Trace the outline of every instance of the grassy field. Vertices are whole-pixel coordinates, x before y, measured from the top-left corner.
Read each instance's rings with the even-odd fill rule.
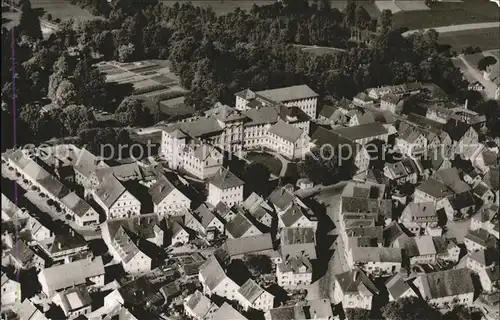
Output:
[[[461,3],[450,3],[436,2],[431,5],[431,10],[406,12],[399,12],[393,15],[393,22],[396,27],[408,27],[410,30],[424,28],[428,28],[451,25],[486,22],[492,22],[500,20],[500,11],[497,5],[487,0],[466,0]]]
[[[86,20],[98,18],[92,14],[88,11],[70,3],[69,0],[31,0],[33,8],[43,8],[46,13],[50,13],[54,19],[58,18],[64,20],[72,18],[76,21]]]
[[[249,161],[262,164],[269,169],[270,173],[278,177],[282,167],[281,161],[277,159],[273,156],[269,154],[252,152],[249,152],[246,157]]]
[[[469,46],[477,47],[477,46],[484,50],[498,49],[499,47],[500,31],[496,28],[489,28],[487,29],[481,29],[444,33],[440,34],[439,39],[440,39],[440,43],[450,45],[452,49],[459,53],[465,48]]]

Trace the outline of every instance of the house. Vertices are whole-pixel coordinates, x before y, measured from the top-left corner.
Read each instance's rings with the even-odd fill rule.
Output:
[[[417,165],[414,160],[410,158],[407,158],[400,161],[393,163],[386,163],[384,167],[384,176],[388,178],[391,181],[397,184],[403,184],[407,182],[412,184],[416,184],[420,174],[419,169]]]
[[[103,209],[106,215],[107,219],[122,218],[140,215],[141,211],[141,202],[128,190],[125,187],[117,178],[112,175],[107,175],[94,193],[94,199]]]
[[[182,294],[181,288],[177,282],[170,282],[160,288],[160,291],[164,299],[166,305],[167,304],[168,305],[173,302],[175,298],[176,298]]]
[[[402,213],[398,221],[405,226],[409,231],[417,235],[423,234],[423,231],[429,227],[433,228],[438,225],[438,216],[436,212],[436,207],[434,202],[410,202],[405,208]]]
[[[9,278],[2,270],[1,275],[1,287],[2,291],[1,298],[1,312],[3,313],[7,311],[12,310],[12,311],[16,310],[21,302],[21,284],[14,280]]]
[[[46,241],[54,236],[54,234],[47,226],[43,225],[40,221],[35,218],[30,216],[27,221],[26,228],[30,233],[32,241],[33,240],[38,242],[42,242]]]
[[[348,119],[347,115],[347,111],[337,106],[323,105],[318,115],[318,121],[324,124],[331,125],[343,125],[347,123]]]
[[[389,133],[382,123],[374,122],[375,123],[370,123],[358,125],[358,126],[342,128],[336,128],[332,131],[345,138],[353,142],[361,145],[365,145],[375,140],[379,140],[387,142],[388,140]]]
[[[226,230],[226,235],[231,239],[249,237],[262,234],[262,231],[253,224],[242,212],[238,212],[229,222],[227,222],[225,226]]]
[[[414,203],[427,202],[432,202],[436,204],[436,210],[442,209],[445,205],[445,200],[453,195],[453,191],[448,188],[445,184],[433,178],[431,178],[424,181],[418,186],[416,188],[414,192]]]
[[[199,273],[199,280],[203,287],[203,293],[209,296],[216,295],[232,300],[238,299],[239,295],[238,291],[240,287],[231,279],[227,276],[222,266],[218,260],[214,255],[211,255],[200,268]]]
[[[28,214],[22,210],[7,197],[2,193],[1,198],[1,204],[2,216],[1,217],[2,221],[6,221],[20,219],[29,217],[29,214]]]
[[[315,230],[312,228],[283,228],[280,233],[281,246],[280,249],[282,257],[286,260],[288,257],[303,256],[307,257],[312,260],[314,260],[317,258],[315,245],[316,247]]]
[[[213,313],[205,317],[206,320],[249,320],[245,317],[235,309],[229,304],[225,301],[220,308],[219,308]]]
[[[437,261],[443,260],[446,261],[450,261],[454,263],[458,263],[461,250],[457,243],[456,239],[450,238],[444,238],[440,236],[433,236],[432,238],[437,254]]]
[[[402,262],[403,262],[401,249],[397,248],[373,247],[351,247],[347,252],[347,262],[351,268],[357,267],[363,270],[367,274],[376,276],[396,274],[400,271]]]
[[[350,308],[357,308],[371,310],[372,304],[373,296],[380,293],[371,280],[359,268],[355,268],[349,271],[334,275],[335,282],[334,287],[334,299],[335,303],[342,303],[342,307],[345,309]]]
[[[48,257],[55,263],[66,263],[90,256],[91,252],[87,243],[83,237],[79,234],[74,232],[74,230],[70,230],[70,232],[57,234],[51,238],[39,243],[39,246]]]
[[[216,232],[223,235],[225,229],[223,220],[218,216],[213,213],[211,209],[208,208],[206,204],[202,203],[198,208],[193,211],[191,215],[193,216],[195,221],[192,219],[188,219],[189,215],[187,215],[185,219],[185,223],[186,227],[206,235],[210,232]]]
[[[420,275],[412,282],[418,290],[422,298],[440,308],[446,307],[446,306],[450,307],[456,304],[470,305],[473,301],[474,295],[474,287],[470,271],[467,269],[452,269]]]
[[[352,161],[356,169],[356,173],[360,173],[368,170],[370,161],[370,156],[366,148],[359,144],[357,144],[333,131],[326,129],[322,127],[318,127],[311,138],[312,143],[317,147],[321,147],[326,144],[335,153],[336,151],[343,155],[342,158],[344,162]],[[340,165],[342,165],[342,161],[340,161]]]
[[[414,157],[422,155],[427,149],[428,143],[425,132],[424,132],[416,127],[409,126],[405,129],[400,131],[395,139],[394,148],[402,154],[409,157]]]
[[[45,261],[26,245],[24,241],[18,239],[13,245],[9,253],[10,259],[14,266],[18,269],[29,269],[33,267],[37,269],[42,269],[45,265]]]
[[[263,234],[250,237],[231,239],[226,240],[222,248],[225,250],[231,259],[242,259],[245,255],[256,254],[269,254],[274,256],[273,244],[270,232]]]
[[[194,293],[185,298],[184,303],[184,308],[186,315],[193,318],[197,320],[202,320],[206,319],[212,315],[216,312],[218,308],[216,304],[215,304],[208,298],[199,291],[195,291]]]
[[[254,219],[266,227],[271,228],[272,224],[274,220],[273,209],[265,200],[265,199],[254,192],[246,198],[242,205]]]
[[[60,306],[64,313],[67,319],[72,319],[76,318],[81,315],[85,315],[91,312],[92,304],[91,306],[92,300],[86,286],[82,284],[71,288],[66,289],[57,293],[53,299],[53,301],[56,305]]]
[[[306,85],[293,86],[273,89],[255,92],[249,89],[244,90],[235,94],[236,98],[235,105],[236,109],[241,110],[246,110],[263,106],[273,106],[281,103],[287,107],[298,107],[312,119],[316,119],[318,94],[314,92],[311,88]]]
[[[306,228],[308,227],[316,229],[317,227],[317,220],[310,209],[304,206],[301,206],[302,203],[297,200],[282,213],[278,215],[278,228],[299,228],[303,227]]]
[[[403,230],[400,225],[397,221],[392,221],[390,224],[384,227],[383,232],[384,242],[383,246],[386,247],[393,247],[397,240],[403,237],[407,237],[407,235]]]
[[[60,199],[60,200],[65,210],[74,220],[79,226],[91,226],[99,224],[99,215],[95,209],[73,192],[72,192]]]
[[[285,288],[293,288],[300,285],[307,285],[312,283],[312,276],[313,270],[312,266],[311,261],[307,256],[300,255],[298,256],[285,256],[282,261],[282,262],[277,265],[276,270],[276,275],[279,285]]]
[[[72,262],[43,269],[42,269],[38,275],[38,280],[41,285],[43,293],[48,297],[52,297],[53,294],[59,291],[81,284],[85,284],[90,287],[94,287],[98,288],[104,286],[104,278],[105,272],[102,258],[99,256],[94,259],[83,259]]]
[[[359,93],[353,98],[352,103],[356,106],[362,107],[364,106],[373,105],[374,103],[374,98],[373,100],[370,96],[363,92],[362,92],[360,93]]]
[[[477,229],[475,230],[468,230],[468,231],[464,238],[464,243],[466,247],[469,252],[484,250],[488,247],[493,246],[495,242],[494,237],[490,235],[488,231],[484,229]]]
[[[18,310],[17,311],[18,317],[19,315],[20,320],[48,320],[44,313],[41,312],[33,303],[30,299],[25,299],[21,304]]]
[[[389,111],[392,113],[396,114],[400,114],[402,111],[403,106],[404,102],[403,97],[395,94],[388,93],[384,95],[383,95],[380,101],[380,109]]]
[[[335,319],[330,300],[328,299],[315,299],[313,300],[308,300],[302,303],[291,306],[283,306],[276,308],[271,309],[267,311],[264,315],[266,320],[298,320],[296,319],[305,320],[313,319],[326,320],[333,320]]]
[[[485,175],[483,178],[483,182],[495,193],[495,203],[498,207],[500,204],[500,166],[496,165],[489,168],[489,170]]]
[[[498,213],[498,208],[496,205],[487,208],[483,208],[479,211],[473,216],[471,217],[470,230],[474,230],[483,229],[487,230],[490,234],[494,236],[498,239],[499,227]]]
[[[479,274],[481,270],[493,268],[499,264],[498,252],[495,248],[489,247],[482,250],[472,252],[468,254],[466,262],[466,267]]]
[[[238,290],[238,292],[241,297],[236,300],[242,305],[244,310],[247,311],[251,309],[261,310],[265,312],[272,308],[274,303],[274,296],[262,288],[252,279],[248,279]]]
[[[168,226],[169,232],[171,236],[171,243],[174,244],[178,243],[181,244],[186,244],[189,242],[190,238],[190,234],[189,230],[185,228],[182,224],[177,221],[173,220],[168,222]]]
[[[243,194],[244,182],[240,179],[227,168],[223,168],[210,180],[208,190],[208,197],[207,202],[215,206],[220,202],[226,203],[230,208],[235,204],[243,202]]]
[[[495,194],[486,184],[481,181],[473,188],[473,194],[482,201],[483,205],[484,204],[490,205],[494,203],[495,199]]]
[[[158,222],[158,218],[156,214],[134,217],[127,219],[108,220],[102,225],[101,229],[102,237],[108,248],[109,253],[118,261],[121,263],[125,271],[129,273],[140,273],[150,271],[152,267],[151,249],[152,243],[160,243],[160,239],[156,242],[155,239],[159,238],[163,238],[163,234],[156,232],[154,227]]]
[[[499,267],[498,265],[491,268],[487,268],[480,270],[478,274],[483,290],[487,292],[498,291],[500,282],[500,265]]]
[[[270,149],[290,159],[302,158],[310,149],[310,139],[307,132],[283,121],[279,121],[268,129],[264,145]]]
[[[154,212],[162,216],[176,215],[184,209],[189,209],[191,206],[191,200],[183,193],[178,189],[168,180],[166,176],[160,173],[157,178],[155,183],[150,187],[148,191],[151,196],[153,203],[154,208]]]
[[[413,297],[417,297],[417,295],[413,289],[403,280],[399,274],[395,274],[386,284],[386,287],[388,291],[389,295],[389,300],[394,301],[403,298]]]

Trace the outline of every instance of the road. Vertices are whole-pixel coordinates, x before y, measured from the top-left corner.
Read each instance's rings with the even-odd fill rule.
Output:
[[[403,33],[405,37],[417,32],[424,31],[424,32],[428,30],[433,29],[440,33],[445,33],[461,31],[480,29],[493,28],[500,28],[500,22],[487,22],[485,23],[478,23],[468,24],[454,25],[431,28],[411,30]]]
[[[467,60],[466,60],[462,54],[458,57],[453,59],[460,59],[466,67],[467,69],[462,71],[462,72],[466,72],[470,75],[476,80],[480,82],[485,88],[484,92],[489,99],[495,99],[495,97],[496,85],[491,81],[489,81],[483,78],[483,74],[474,66],[471,66]]]

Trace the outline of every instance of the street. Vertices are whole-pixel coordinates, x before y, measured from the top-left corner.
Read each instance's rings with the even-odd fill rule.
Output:
[[[422,29],[410,30],[402,34],[406,37],[412,34],[423,31],[424,32],[433,29],[440,33],[444,33],[461,31],[478,29],[493,28],[499,28],[500,26],[500,22],[488,22],[484,23],[479,23],[467,24],[455,25],[445,26],[427,29]]]

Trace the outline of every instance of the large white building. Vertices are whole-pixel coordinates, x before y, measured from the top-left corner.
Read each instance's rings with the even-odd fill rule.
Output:
[[[103,209],[108,219],[128,217],[140,215],[141,209],[141,202],[128,190],[125,187],[117,178],[112,175],[107,175],[94,193],[94,199]]]
[[[172,182],[170,182],[166,176],[162,174],[159,174],[156,182],[150,187],[149,192],[152,198],[154,208],[154,212],[161,216],[176,215],[186,209],[190,209],[191,204],[191,200],[187,196],[174,186]]]
[[[229,207],[231,207],[236,204],[243,202],[243,194],[244,182],[240,179],[227,168],[223,168],[210,180],[208,190],[208,197],[207,201],[215,207],[219,202],[223,202],[225,204]]]

